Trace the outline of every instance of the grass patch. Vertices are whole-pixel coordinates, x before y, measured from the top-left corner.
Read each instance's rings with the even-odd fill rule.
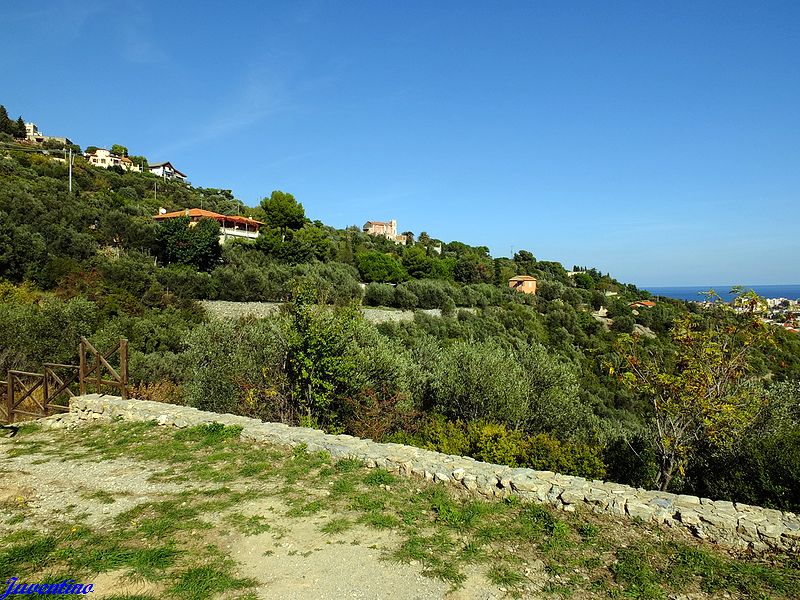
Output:
[[[330,520],[320,528],[322,532],[331,535],[342,533],[352,528],[354,524],[350,519],[339,517]]]
[[[271,525],[267,523],[265,518],[257,515],[250,516],[246,516],[240,513],[234,513],[226,516],[225,521],[229,523],[237,529],[241,533],[247,536],[257,535],[271,530]]]
[[[255,587],[258,583],[253,580],[234,577],[230,572],[230,568],[218,568],[207,566],[189,568],[177,574],[177,582],[167,590],[170,596],[184,600],[203,600],[213,597],[218,594]]]
[[[386,470],[378,468],[371,471],[363,478],[363,482],[369,486],[390,485],[394,484],[396,482],[397,478]]]
[[[505,565],[493,565],[487,572],[487,578],[496,585],[508,588],[518,587],[525,581],[525,577],[517,571],[512,569]]]

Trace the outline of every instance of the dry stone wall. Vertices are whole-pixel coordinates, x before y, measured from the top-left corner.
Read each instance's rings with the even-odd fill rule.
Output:
[[[294,447],[304,443],[310,452],[325,451],[335,458],[354,458],[371,468],[380,467],[399,475],[419,478],[461,488],[477,495],[496,499],[515,494],[522,499],[546,504],[563,511],[588,510],[597,513],[655,522],[667,526],[687,529],[697,537],[735,548],[800,550],[800,519],[796,514],[742,504],[633,488],[629,486],[543,471],[484,463],[467,457],[453,456],[394,443],[379,443],[346,435],[332,435],[313,429],[266,422],[230,414],[219,414],[182,406],[93,394],[70,399],[71,417],[83,420],[107,419],[114,420],[155,421],[160,425],[181,428],[214,422],[242,427],[241,438]]]
[[[281,304],[272,302],[252,302],[212,301],[205,300],[199,302],[211,317],[218,319],[235,319],[247,317],[258,318],[265,318],[279,311]],[[405,310],[390,308],[362,307],[361,311],[367,321],[376,324],[387,322],[406,322],[413,321],[415,312],[419,312],[433,316],[441,317],[441,309],[429,309]],[[460,308],[460,310],[472,313],[477,312],[475,308]]]

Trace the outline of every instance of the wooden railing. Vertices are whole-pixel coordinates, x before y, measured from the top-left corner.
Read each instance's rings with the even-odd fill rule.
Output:
[[[96,393],[101,393],[103,386],[115,387],[123,399],[128,399],[128,341],[123,338],[108,352],[104,354],[97,350],[85,337],[81,337],[79,374],[80,390],[81,395],[87,393],[88,386],[94,386]],[[110,364],[109,360],[115,353],[119,353],[119,372]],[[104,369],[112,379],[104,379]],[[88,361],[90,357],[94,359],[93,362]]]
[[[91,387],[97,393],[103,393],[104,388],[113,387],[124,399],[128,397],[128,342],[123,337],[108,353],[100,353],[86,338],[81,337],[79,348],[80,365],[52,363],[44,363],[43,368],[44,373],[37,373],[15,370],[8,371],[7,381],[0,382],[0,422],[14,423],[18,416],[33,418],[48,416],[54,412],[65,412],[69,410],[68,403],[69,398],[75,396],[74,389],[77,385],[80,394],[86,394]],[[119,356],[119,367],[115,368],[110,361],[117,352]]]

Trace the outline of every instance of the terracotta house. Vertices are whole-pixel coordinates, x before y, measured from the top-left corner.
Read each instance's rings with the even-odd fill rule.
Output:
[[[524,275],[519,275],[509,279],[509,288],[528,294],[536,294],[537,281],[535,277]]]

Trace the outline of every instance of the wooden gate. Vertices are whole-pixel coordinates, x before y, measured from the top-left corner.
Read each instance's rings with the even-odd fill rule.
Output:
[[[44,373],[36,373],[14,370],[8,371],[7,381],[0,382],[0,422],[14,423],[17,417],[38,418],[57,412],[67,412],[69,398],[75,396],[74,389],[77,385],[80,394],[86,394],[90,388],[97,393],[103,393],[104,388],[112,387],[121,397],[128,399],[128,342],[123,337],[109,352],[101,353],[85,338],[81,337],[79,348],[80,365],[52,363],[44,363],[43,368]],[[119,353],[119,366],[115,368],[111,363],[112,357]]]

